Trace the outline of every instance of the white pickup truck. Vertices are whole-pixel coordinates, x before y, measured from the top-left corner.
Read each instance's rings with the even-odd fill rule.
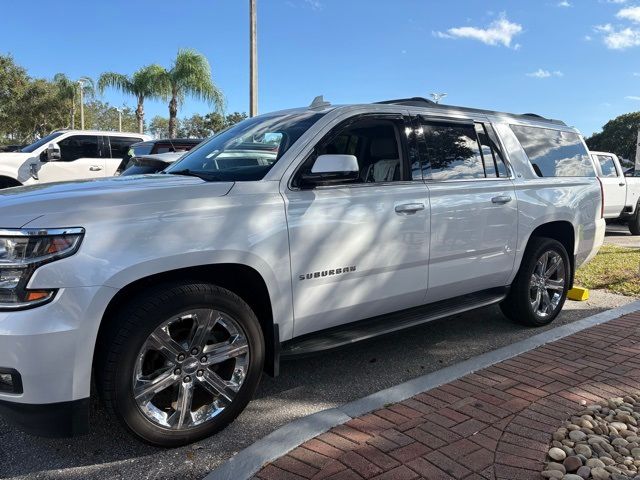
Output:
[[[74,180],[102,178],[115,175],[119,166],[132,144],[150,139],[147,135],[134,133],[82,130],[57,130],[17,152],[0,153],[0,189],[16,186]]]
[[[601,190],[589,152],[578,132],[561,122],[532,115],[517,115],[438,105],[423,99],[402,99],[373,104],[332,106],[318,99],[309,107],[266,114],[243,121],[194,148],[162,173],[0,190],[0,411],[29,431],[49,435],[71,435],[87,431],[92,378],[109,411],[132,433],[152,445],[177,446],[209,436],[231,422],[251,400],[263,371],[276,376],[280,359],[318,352],[496,303],[510,319],[532,326],[548,325],[561,312],[576,269],[596,254],[604,239]]]
[[[602,184],[604,193],[604,215],[607,220],[621,220],[627,222],[631,233],[635,235],[640,235],[640,177],[625,175],[618,157],[614,153],[592,151],[591,154],[594,160],[598,176]]]

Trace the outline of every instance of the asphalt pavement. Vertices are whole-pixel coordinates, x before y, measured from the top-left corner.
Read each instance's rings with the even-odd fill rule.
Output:
[[[348,348],[283,363],[280,376],[275,379],[264,377],[255,399],[235,422],[217,435],[193,445],[173,450],[165,450],[147,446],[133,439],[93,400],[90,435],[72,439],[42,439],[25,434],[0,419],[0,478],[60,479],[201,479],[216,466],[240,450],[291,420],[356,399],[427,373],[539,333],[545,329],[530,329],[512,323],[503,316],[497,307],[490,307],[461,315],[450,317],[402,332],[354,345]],[[630,302],[635,299],[594,290],[588,302],[567,302],[564,310],[550,328],[577,320]]]

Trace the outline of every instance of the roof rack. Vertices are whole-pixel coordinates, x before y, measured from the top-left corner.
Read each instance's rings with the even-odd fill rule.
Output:
[[[409,98],[374,102],[377,104],[385,104],[402,105],[411,106],[426,107],[430,107],[437,104],[434,102],[423,97],[413,97]]]
[[[566,124],[560,120],[550,119],[534,113],[516,114],[507,113],[488,110],[439,104],[422,97],[414,97],[405,99],[389,100],[375,102],[375,104],[384,104],[401,105],[419,107],[423,107],[444,110],[452,110],[466,112],[470,113],[507,115],[511,117],[531,120],[534,119],[541,122],[546,122],[566,126]]]

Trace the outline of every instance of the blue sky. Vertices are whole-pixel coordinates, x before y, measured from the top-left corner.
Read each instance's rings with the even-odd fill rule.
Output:
[[[366,102],[447,91],[446,103],[514,112],[531,112],[562,119],[588,135],[619,114],[640,110],[640,0],[457,0],[451,1],[397,0],[258,0],[260,112],[308,104],[319,93],[334,103]],[[35,0],[28,2],[5,2],[0,33],[0,53],[11,53],[34,77],[51,77],[58,71],[73,77],[88,76],[95,78],[107,70],[129,73],[150,62],[169,66],[178,49],[191,46],[206,55],[212,66],[214,81],[225,91],[228,111],[248,111],[248,0],[157,0],[51,1]],[[188,99],[181,109],[180,116],[211,111],[206,105]],[[135,105],[132,98],[110,91],[102,98],[116,105]],[[156,114],[168,115],[164,102],[147,102],[147,119]]]

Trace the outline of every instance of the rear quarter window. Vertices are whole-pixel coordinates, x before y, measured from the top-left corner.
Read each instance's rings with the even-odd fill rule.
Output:
[[[596,177],[595,171],[588,152],[579,135],[573,132],[568,132],[545,128],[519,125],[511,125],[511,128],[525,151],[534,170],[539,177]]]

